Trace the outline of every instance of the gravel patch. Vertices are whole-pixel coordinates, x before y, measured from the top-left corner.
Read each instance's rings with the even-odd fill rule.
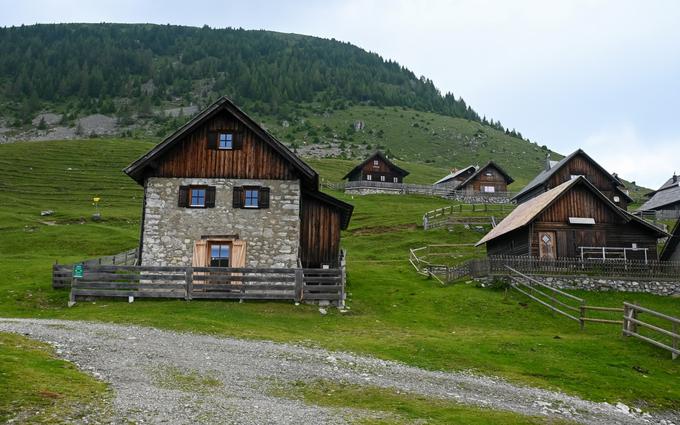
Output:
[[[523,414],[565,419],[586,424],[680,424],[679,414],[652,415],[631,409],[622,404],[595,403],[556,392],[512,384],[499,378],[463,373],[434,372],[368,357],[287,344],[216,337],[205,335],[172,332],[144,327],[69,321],[28,319],[0,319],[0,331],[20,333],[53,345],[59,356],[74,363],[81,369],[110,384],[115,393],[112,423],[126,422],[189,424],[198,423],[281,424],[345,424],[374,413],[351,409],[335,409],[305,404],[299,401],[272,396],[270,390],[274,383],[302,381],[309,382],[320,379],[389,388],[492,409],[512,411]],[[177,385],[172,384],[178,375]]]

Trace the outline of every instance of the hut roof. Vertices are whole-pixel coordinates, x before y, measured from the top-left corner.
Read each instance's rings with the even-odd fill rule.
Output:
[[[404,177],[410,174],[407,170],[401,168],[388,159],[382,152],[376,151],[365,160],[356,166],[346,174],[343,178],[343,180],[349,178],[353,174],[359,171],[365,165],[370,161],[376,158],[380,158],[391,168]]]
[[[453,179],[467,171],[471,169],[476,171],[476,167],[471,165],[462,169],[455,171],[452,172],[446,176],[434,183],[434,185],[441,184]]]
[[[645,211],[661,209],[665,206],[673,204],[680,202],[680,187],[677,182],[675,186],[671,186],[663,190],[658,191],[647,201],[637,210],[639,211]]]

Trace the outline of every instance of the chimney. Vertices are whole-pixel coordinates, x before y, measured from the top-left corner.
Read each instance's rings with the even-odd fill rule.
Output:
[[[678,181],[678,177],[674,171],[673,179],[673,183],[677,183]]]
[[[550,153],[547,153],[546,158],[545,167],[545,171],[549,171],[551,168]]]
[[[454,174],[459,170],[455,167],[453,168],[449,171],[453,174]]]

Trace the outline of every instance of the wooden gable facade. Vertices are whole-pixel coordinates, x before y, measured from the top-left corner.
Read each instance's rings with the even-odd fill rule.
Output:
[[[581,148],[558,162],[546,161],[546,168],[513,198],[519,205],[563,183],[580,176],[587,178],[596,188],[615,204],[624,209],[633,201],[630,197],[622,188],[623,184],[618,178],[608,172],[583,151]]]
[[[389,183],[403,183],[403,178],[407,176],[409,172],[399,167],[392,162],[381,152],[375,152],[364,161],[355,167],[342,178],[351,181],[369,181]]]
[[[499,166],[492,161],[485,165],[476,169],[476,171],[460,184],[458,189],[473,192],[493,193],[496,192],[507,192],[508,185],[515,181],[513,178]]]
[[[452,169],[450,173],[446,176],[434,183],[433,186],[440,187],[449,187],[453,189],[457,188],[462,183],[467,180],[474,175],[477,170],[475,166],[469,166],[462,169]]]
[[[151,178],[173,179],[190,178],[194,179],[211,178],[227,182],[231,179],[273,181],[282,181],[292,186],[299,184],[299,241],[293,245],[299,246],[299,263],[306,268],[317,268],[326,265],[336,268],[339,256],[341,229],[346,229],[353,210],[352,206],[319,191],[317,173],[224,96],[203,111],[181,128],[125,169],[127,174],[145,187],[144,215],[147,209],[147,183]],[[143,256],[145,230],[143,224],[140,241],[140,263]],[[234,187],[234,207],[238,203]],[[231,135],[228,140],[220,140],[226,134]],[[212,203],[215,197],[213,187]],[[267,190],[267,208],[269,203]],[[275,233],[273,237],[282,237]]]
[[[630,248],[627,252],[627,259],[645,259],[645,249],[648,259],[657,259],[657,241],[666,234],[659,229],[617,207],[592,184],[584,176],[568,181],[520,205],[477,244],[486,244],[488,256],[505,255],[542,257],[540,258],[575,258],[581,256],[581,248],[615,249]]]

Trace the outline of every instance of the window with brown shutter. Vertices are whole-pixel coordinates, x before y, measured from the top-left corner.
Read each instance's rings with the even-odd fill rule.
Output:
[[[180,186],[178,196],[178,207],[187,208],[215,208],[216,187],[212,186],[199,185],[201,186]]]
[[[229,129],[225,130],[209,131],[208,134],[208,144],[207,142],[208,149],[228,151],[241,149],[243,145],[243,134]]]
[[[190,187],[188,186],[180,186],[178,196],[178,207],[188,207],[189,205],[189,193]]]
[[[235,187],[233,190],[233,208],[250,209],[268,209],[270,205],[270,188],[258,186],[246,186],[242,187]]]

